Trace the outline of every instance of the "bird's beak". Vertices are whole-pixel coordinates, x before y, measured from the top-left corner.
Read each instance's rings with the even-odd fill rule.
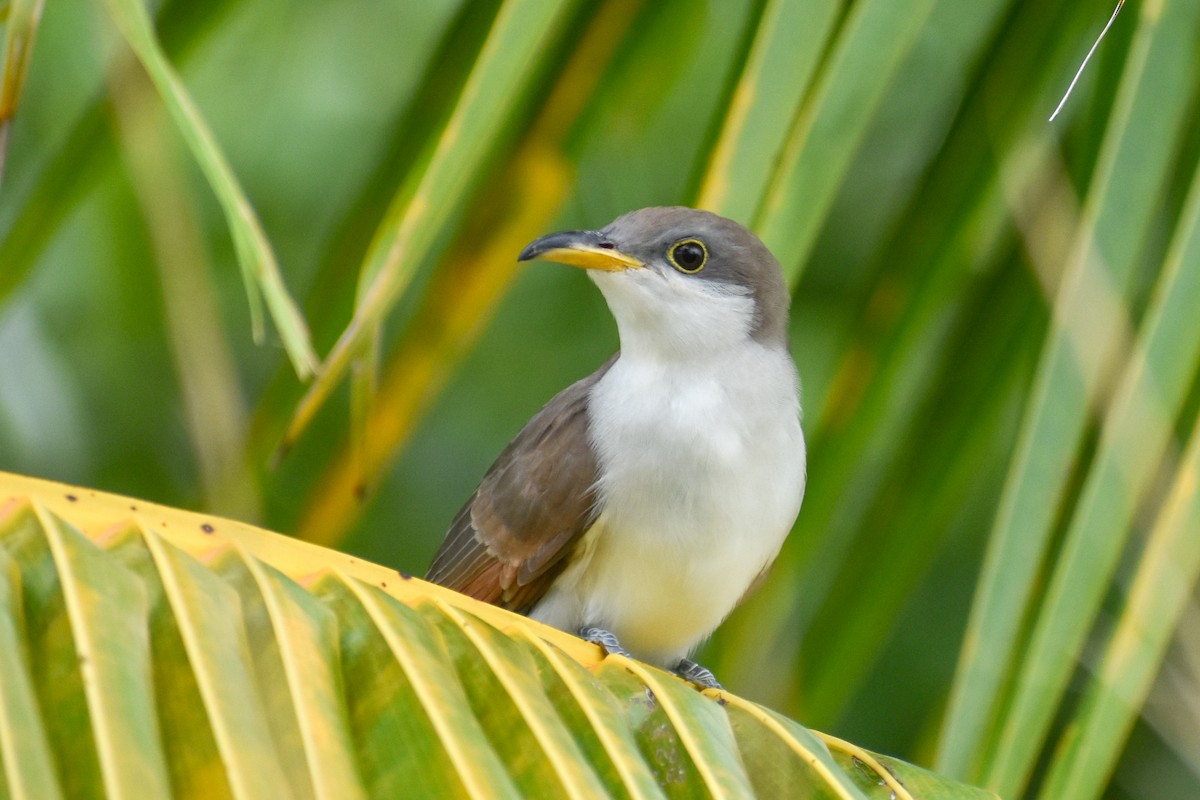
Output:
[[[529,244],[519,255],[518,260],[523,261],[542,259],[589,269],[613,271],[642,268],[646,265],[639,259],[620,251],[604,236],[598,231],[564,231],[542,237]]]

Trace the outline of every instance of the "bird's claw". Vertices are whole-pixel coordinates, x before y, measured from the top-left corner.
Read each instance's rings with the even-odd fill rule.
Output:
[[[671,669],[675,674],[703,688],[722,690],[723,686],[718,681],[710,670],[689,659],[683,658]]]
[[[578,634],[584,640],[600,646],[605,650],[607,654],[631,657],[630,653],[624,649],[615,635],[610,631],[594,626],[584,626],[579,629]]]
[[[723,686],[718,681],[710,670],[689,659],[683,658],[672,668],[672,672],[682,678],[705,689],[723,690]],[[617,637],[610,631],[594,626],[583,626],[578,631],[578,635],[586,641],[600,646],[610,655],[632,656],[620,643]]]

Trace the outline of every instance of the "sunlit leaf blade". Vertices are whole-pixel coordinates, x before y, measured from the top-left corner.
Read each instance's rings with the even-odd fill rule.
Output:
[[[256,338],[262,338],[261,304],[264,300],[298,377],[307,378],[315,370],[318,359],[312,347],[306,323],[286,288],[273,251],[258,219],[218,144],[187,91],[168,61],[154,33],[150,18],[141,0],[108,0],[107,5],[114,21],[153,81],[177,126],[221,203],[235,246],[249,300]]]
[[[348,578],[334,583],[326,580],[321,590],[326,596],[341,597],[370,627],[372,644],[354,642],[353,646],[364,648],[360,657],[347,647],[347,664],[352,670],[379,660],[396,678],[377,687],[366,673],[358,677],[365,684],[351,683],[352,691],[363,694],[354,712],[359,738],[368,749],[364,761],[368,770],[377,774],[370,782],[373,794],[390,789],[424,791],[432,794],[465,792],[503,797],[519,796],[457,684],[440,679],[452,672],[452,665],[431,634],[412,610],[395,605],[373,588]],[[387,737],[376,734],[367,724],[392,726]],[[428,729],[423,735],[399,735],[418,725]],[[349,625],[344,635],[348,640],[356,628]]]
[[[1125,606],[1090,681],[1084,699],[1064,730],[1040,794],[1044,798],[1097,795],[1114,767],[1121,748],[1141,708],[1192,589],[1200,576],[1200,503],[1197,477],[1200,473],[1200,429],[1193,427],[1191,440],[1176,469],[1174,482],[1153,526],[1126,595]],[[1194,299],[1200,295],[1200,174],[1193,181],[1191,195],[1181,217],[1176,245],[1160,279],[1161,284],[1145,326],[1147,343],[1131,367],[1125,395],[1146,391],[1156,375],[1165,369],[1173,373],[1181,363],[1195,363]],[[1146,403],[1149,416],[1161,403]]]
[[[1062,734],[1039,796],[1047,800],[1064,797],[1099,797],[1120,756],[1120,751],[1145,701],[1175,629],[1188,605],[1189,597],[1200,576],[1200,429],[1193,431],[1192,440],[1179,467],[1169,496],[1151,533],[1127,595],[1125,608],[1105,649],[1081,703]]]
[[[607,686],[580,664],[569,657],[554,645],[540,638],[526,634],[522,637],[529,646],[528,651],[535,662],[548,696],[565,720],[578,720],[571,730],[587,753],[593,767],[614,794],[628,793],[630,797],[653,798],[665,797],[647,763],[640,755],[636,739],[623,717],[624,710]]]
[[[477,714],[486,721],[490,737],[498,749],[505,746],[521,749],[525,758],[537,763],[539,767],[525,771],[528,775],[538,774],[537,782],[520,786],[526,795],[543,790],[567,796],[605,795],[609,792],[592,766],[592,762],[563,723],[543,689],[527,645],[504,636],[481,620],[451,606],[443,606],[440,610],[444,616],[438,623],[446,641],[456,640],[449,648],[460,670],[471,661],[474,679],[467,683],[468,693]],[[475,666],[479,660],[483,660],[482,669]],[[500,739],[510,740],[502,745]]]
[[[777,713],[737,698],[729,698],[726,708],[732,728],[748,755],[748,766],[758,794],[765,797],[786,795],[797,783],[809,781],[813,772],[822,779],[815,782],[823,789],[819,797],[842,798],[860,798],[865,794],[857,783],[857,776],[848,770],[843,771],[825,742],[819,736]],[[774,759],[777,764],[791,765],[793,772],[782,769],[754,770],[752,764],[759,759]]]
[[[354,316],[322,365],[322,372],[302,399],[285,434],[282,448],[290,447],[356,359],[364,356],[378,329],[454,218],[493,150],[496,140],[513,117],[514,99],[527,94],[530,81],[572,11],[572,3],[548,4],[531,0],[505,0],[455,108],[411,197],[402,186],[375,236],[363,266]]]
[[[825,734],[818,734],[826,743],[834,757],[870,796],[877,796],[883,793],[897,800],[913,800],[913,796],[903,782],[875,755],[847,742]]]
[[[948,785],[943,778],[925,769],[885,756],[874,756],[872,769],[866,769],[862,758],[848,751],[834,749],[835,756],[851,775],[857,778],[871,800],[895,800],[906,795],[913,798],[934,797],[949,800],[998,800],[999,796],[981,789],[962,784]],[[887,780],[877,777],[880,771],[886,774]]]
[[[238,593],[247,641],[254,643],[251,647],[253,674],[266,722],[283,772],[288,779],[290,792],[297,797],[317,797],[310,765],[315,754],[321,752],[306,733],[312,733],[313,717],[296,701],[305,695],[297,682],[288,678],[289,660],[279,639],[287,632],[287,626],[277,625],[267,604],[267,598],[251,570],[252,559],[242,557],[235,551],[223,551],[206,565]],[[330,762],[342,772],[352,797],[359,786],[354,770],[345,763],[353,749],[345,719],[335,715],[329,721]],[[309,675],[312,687],[319,691],[336,684],[332,672],[315,670]],[[325,618],[327,626],[334,624],[330,614],[314,602],[312,610]],[[293,627],[300,627],[309,621],[302,617],[295,620]],[[331,646],[336,640],[331,630],[325,641]],[[302,730],[301,717],[307,717],[310,724]],[[298,671],[301,667],[294,664],[289,671]]]
[[[861,776],[850,776],[813,732],[726,692],[699,692],[670,673],[620,657],[601,658],[599,648],[540,624],[381,567],[233,522],[5,473],[0,477],[0,559],[9,566],[0,587],[0,608],[20,617],[0,620],[0,636],[16,639],[15,653],[38,641],[37,628],[73,657],[60,663],[54,689],[66,690],[83,714],[38,715],[50,737],[40,748],[59,764],[70,742],[99,743],[95,768],[70,775],[70,796],[97,796],[149,765],[163,793],[185,797],[244,796],[342,797],[391,795],[498,797],[548,796],[725,797],[773,796],[780,786],[814,797],[860,798]],[[910,794],[873,755],[831,737],[839,752],[853,753],[902,798]],[[962,797],[966,787],[934,781],[927,796]],[[0,722],[10,713],[8,685],[0,693]],[[0,745],[4,758],[16,740],[5,730]],[[9,787],[29,781],[4,767]],[[0,670],[13,671],[0,653]],[[52,688],[42,686],[39,707]]]
[[[342,680],[337,617],[302,588],[272,567],[252,557],[244,556],[246,566],[260,590],[278,645],[278,659],[283,672],[289,700],[294,699],[292,709],[296,716],[315,798],[353,798],[365,796],[354,755],[354,744],[344,705],[335,690]]]
[[[88,704],[61,584],[39,516],[25,493],[14,495],[0,491],[0,544],[20,571],[21,602],[14,609],[23,612],[23,619],[14,620],[24,640],[20,652],[27,654],[42,726],[48,735],[56,775],[45,780],[45,785],[60,789],[65,798],[102,796],[100,764],[91,727]]]
[[[53,763],[53,756],[43,721],[38,712],[32,679],[22,646],[24,637],[20,571],[14,559],[0,547],[0,786],[6,786],[9,793],[17,797],[60,798],[62,794]],[[0,529],[0,540],[9,534]],[[16,518],[9,515],[8,522],[13,523]]]
[[[997,786],[1013,786],[1032,766],[1032,761],[1050,723],[1053,710],[1077,662],[1131,528],[1135,511],[1156,477],[1200,356],[1200,326],[1196,326],[1195,301],[1200,293],[1200,176],[1198,172],[1187,217],[1177,231],[1180,237],[1166,265],[1151,308],[1104,423],[1098,448],[1040,611],[993,766]]]
[[[356,505],[361,505],[361,498],[366,495],[368,476],[369,450],[372,446],[368,427],[376,407],[376,399],[378,392],[381,351],[381,332],[377,329],[366,345],[362,355],[351,364],[348,378],[349,390],[348,459],[352,489],[349,493]]]
[[[813,91],[794,124],[753,227],[782,264],[792,284],[797,280],[840,181],[892,76],[936,3],[931,0],[918,0],[900,5],[882,0],[868,0],[852,4]]]
[[[606,691],[614,697],[625,716],[638,749],[653,771],[658,784],[668,797],[690,797],[703,792],[704,783],[699,768],[693,760],[679,732],[672,724],[666,711],[643,681],[634,673],[610,659],[605,659],[593,672],[602,683]]]
[[[624,659],[626,669],[644,682],[655,703],[659,704],[679,734],[680,740],[700,774],[702,783],[710,795],[717,798],[735,798],[753,795],[752,784],[743,764],[737,756],[736,741],[729,721],[719,705],[697,694],[694,688],[660,671],[648,668],[635,661]],[[622,666],[622,657],[614,657],[614,666]]]
[[[227,771],[233,794],[244,796],[269,796],[290,785],[283,769],[254,679],[252,657],[238,615],[230,615],[228,609],[240,609],[237,593],[192,557],[155,533],[147,531],[145,535],[146,546],[162,578],[164,591],[173,612],[211,724],[214,738]]]
[[[148,599],[150,641],[157,720],[162,737],[162,744],[170,770],[172,790],[176,796],[198,798],[233,796],[229,778],[213,735],[212,726],[176,620],[165,592],[160,574],[144,542],[141,527],[131,521],[105,530],[104,538],[107,551],[125,568],[139,575]],[[126,509],[134,512],[138,506],[131,504]]]
[[[747,61],[736,87],[697,200],[698,206],[748,224],[753,220],[788,131],[806,94],[841,8],[838,0],[823,0],[814,3],[801,0],[770,0],[763,9]]]
[[[496,740],[487,729],[487,723],[476,711],[473,717],[469,686],[464,693],[457,685],[442,686],[441,676],[454,672],[454,654],[435,640],[430,626],[422,624],[419,613],[385,596],[376,588],[357,583],[352,588],[376,624],[422,698],[432,722],[443,736],[451,760],[468,793],[519,796],[521,776],[515,776],[518,787],[504,773],[503,753],[496,750]],[[418,651],[413,644],[425,644],[425,652]],[[457,729],[469,735],[457,735]]]
[[[1064,282],[1055,303],[1054,319],[988,550],[941,742],[940,769],[968,775],[968,765],[983,755],[986,726],[998,700],[1007,654],[1011,653],[1074,458],[1103,375],[1129,334],[1125,300],[1129,279],[1151,223],[1155,201],[1168,174],[1172,149],[1161,144],[1180,140],[1191,88],[1195,86],[1193,53],[1185,43],[1196,38],[1197,4],[1185,1],[1164,4],[1162,16],[1145,14],[1123,75],[1121,90],[1090,190]],[[1021,759],[1007,765],[998,786],[1012,787],[1030,764]],[[1175,88],[1162,95],[1164,85]]]
[[[147,600],[144,588],[134,574],[117,565],[82,534],[54,515],[39,513],[39,521],[46,534],[57,569],[63,581],[63,592],[80,662],[106,795],[133,795],[142,792],[163,797],[170,793],[168,773],[153,705]]]

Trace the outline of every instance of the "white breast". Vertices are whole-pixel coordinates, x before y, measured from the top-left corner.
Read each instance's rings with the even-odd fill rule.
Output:
[[[602,476],[597,490],[602,514],[582,542],[571,565],[533,611],[532,616],[569,631],[591,624],[613,631],[627,649],[644,660],[671,666],[711,633],[775,557],[799,510],[805,484],[805,447],[799,423],[799,397],[794,366],[787,352],[746,339],[741,346],[702,360],[667,360],[624,354],[594,388],[589,404],[591,440],[599,456]]]

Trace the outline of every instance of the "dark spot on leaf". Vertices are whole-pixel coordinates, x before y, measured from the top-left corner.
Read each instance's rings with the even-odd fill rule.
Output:
[[[727,704],[727,700],[723,697],[725,696],[721,696],[717,698],[717,701],[720,706],[726,706]]]
[[[397,570],[398,574],[400,575],[401,579],[406,581],[411,579],[413,576],[410,574]]]
[[[211,524],[205,523],[201,525],[201,529],[207,534],[211,534],[214,532],[214,528]]]
[[[72,494],[67,494],[66,499],[71,502],[76,502],[77,500],[78,499],[76,495]]]
[[[387,585],[386,581],[382,581],[381,580],[380,585],[382,588],[386,588],[388,586]]]
[[[132,504],[128,507],[133,511],[137,511],[138,507],[134,504]]]

